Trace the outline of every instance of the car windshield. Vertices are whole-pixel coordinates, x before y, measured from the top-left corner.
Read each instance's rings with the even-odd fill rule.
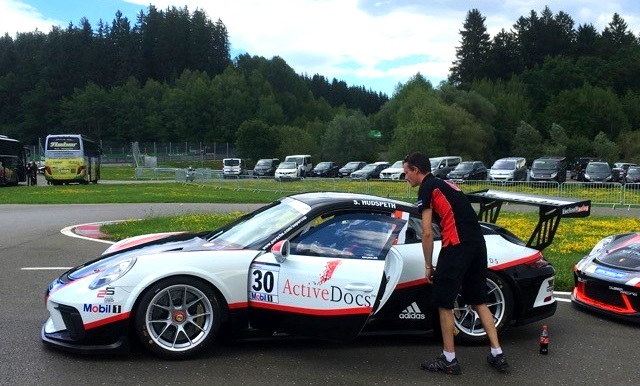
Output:
[[[515,161],[509,160],[497,160],[492,167],[492,169],[505,170],[514,170],[515,168]]]
[[[376,165],[374,164],[368,164],[361,169],[362,172],[366,172],[373,171],[376,167]]]
[[[628,174],[631,174],[640,173],[640,167],[634,166],[630,166],[628,170]]]
[[[532,168],[536,169],[549,170],[555,170],[558,164],[558,161],[552,160],[537,160],[533,162]]]
[[[238,159],[225,159],[224,162],[224,166],[237,166],[240,164],[240,160]]]
[[[396,161],[390,168],[395,168],[402,169],[403,167],[403,162],[401,159],[400,161]]]
[[[303,162],[303,158],[301,157],[286,157],[285,161],[289,162],[293,162],[298,164],[302,164]]]
[[[586,172],[590,173],[599,172],[610,172],[610,169],[608,165],[604,163],[591,163],[587,165]]]
[[[295,169],[297,166],[298,165],[294,162],[282,162],[278,167],[278,169]]]
[[[457,171],[463,172],[465,171],[469,171],[473,169],[473,162],[461,162],[456,166],[454,170]]]
[[[285,198],[281,201],[275,203],[263,210],[259,210],[248,215],[242,218],[227,228],[223,228],[208,238],[209,246],[213,249],[241,249],[259,243],[267,241],[294,223],[305,220],[305,215],[311,210],[310,206],[292,198]]]
[[[329,162],[321,162],[314,168],[319,169],[327,169],[331,167],[331,163]]]
[[[349,162],[343,167],[346,168],[351,169],[355,168],[359,166],[359,162]]]
[[[256,165],[257,166],[270,166],[272,162],[271,160],[259,160]]]

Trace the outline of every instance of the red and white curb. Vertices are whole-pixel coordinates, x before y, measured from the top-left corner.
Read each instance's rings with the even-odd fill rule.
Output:
[[[104,224],[122,222],[117,220],[118,221],[109,221],[89,223],[74,225],[66,227],[61,230],[61,233],[67,236],[86,240],[99,242],[109,244],[115,244],[115,242],[107,240],[99,239],[102,234],[100,231],[100,226]]]

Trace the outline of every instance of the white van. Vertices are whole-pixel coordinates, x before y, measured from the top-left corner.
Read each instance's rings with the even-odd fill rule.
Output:
[[[242,175],[247,175],[248,173],[246,167],[245,160],[238,158],[224,158],[223,161],[223,178],[227,178],[232,177],[238,178]]]
[[[461,156],[444,156],[442,157],[438,157],[430,158],[431,168],[431,172],[433,175],[442,179],[446,179],[447,174],[453,170],[461,161]]]
[[[294,162],[298,165],[299,171],[299,176],[302,177],[310,176],[313,168],[313,164],[312,164],[310,155],[290,155],[285,158],[284,162]]]

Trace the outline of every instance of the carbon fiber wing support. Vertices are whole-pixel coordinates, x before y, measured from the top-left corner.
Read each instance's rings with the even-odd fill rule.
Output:
[[[482,190],[465,194],[471,202],[479,204],[478,219],[485,222],[496,223],[504,203],[510,203],[518,205],[525,205],[538,207],[538,222],[528,241],[526,246],[542,251],[552,243],[561,218],[580,218],[590,216],[591,200],[585,200],[562,197],[545,196],[494,190]]]

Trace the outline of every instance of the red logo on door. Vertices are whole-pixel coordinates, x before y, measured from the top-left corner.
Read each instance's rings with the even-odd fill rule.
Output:
[[[323,284],[330,280],[335,270],[341,262],[341,260],[334,260],[326,263],[326,265],[325,269],[320,278],[318,284]]]

